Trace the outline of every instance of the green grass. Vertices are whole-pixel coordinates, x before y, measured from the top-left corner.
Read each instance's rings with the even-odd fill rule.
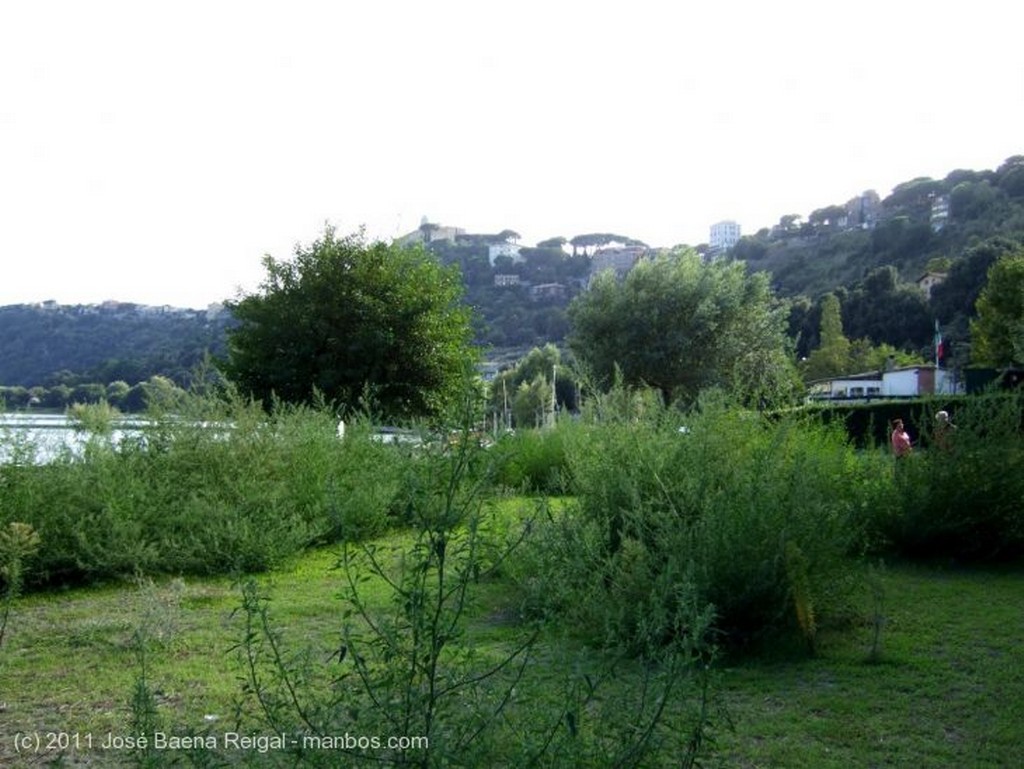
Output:
[[[890,568],[883,578],[885,594],[881,653],[877,661],[870,661],[874,630],[869,624],[823,634],[817,659],[765,655],[722,670],[719,685],[736,728],[719,736],[718,750],[711,767],[1002,767],[1016,765],[1024,751],[1024,649],[1024,575],[1019,571],[979,571],[904,565]]]
[[[1000,767],[1014,765],[1024,752],[1024,578],[1020,570],[984,570],[896,565],[881,572],[884,600],[877,608],[865,592],[859,618],[847,627],[822,629],[815,659],[801,650],[777,648],[720,663],[717,691],[734,728],[717,718],[716,743],[704,764],[709,767]],[[169,731],[233,728],[233,709],[240,696],[240,670],[233,647],[241,639],[240,590],[231,580],[188,578],[30,595],[15,603],[0,660],[0,766],[38,766],[60,758],[56,752],[25,756],[14,753],[15,734],[55,732],[93,736],[130,734],[130,697],[139,673],[135,639],[140,632],[147,638],[147,681],[155,697],[159,722]],[[286,639],[327,649],[338,636],[341,620],[336,550],[314,550],[258,580],[270,589],[272,613]],[[484,583],[467,636],[485,652],[508,643],[518,630],[507,584]],[[93,752],[67,753],[64,766],[115,766],[132,762],[130,754]],[[553,666],[540,674],[559,679],[554,634],[537,656],[536,664]],[[871,660],[874,608],[885,618],[879,656]],[[368,585],[370,600],[383,606],[385,594]]]

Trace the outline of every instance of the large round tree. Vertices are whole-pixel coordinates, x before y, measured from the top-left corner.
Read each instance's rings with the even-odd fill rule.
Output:
[[[1007,367],[1024,363],[1024,250],[1014,254],[1004,255],[989,268],[987,282],[976,302],[977,317],[971,321],[972,357],[973,362],[996,367]]]
[[[368,243],[362,233],[339,238],[329,226],[321,238],[308,247],[298,246],[290,262],[264,256],[266,276],[258,291],[227,303],[238,324],[229,332],[229,355],[224,372],[242,391],[269,404],[275,397],[290,403],[311,403],[319,394],[330,401],[351,406],[367,395],[382,416],[394,420],[438,414],[457,394],[472,358],[470,311],[461,303],[462,282],[456,268],[444,268],[421,247],[404,247],[379,241]]]
[[[588,290],[576,297],[569,309],[571,347],[578,358],[605,383],[610,383],[617,368],[627,384],[643,384],[659,389],[666,401],[692,401],[704,387],[720,387],[733,392],[748,402],[757,403],[792,396],[796,382],[795,368],[786,349],[786,307],[775,299],[764,273],[748,274],[743,263],[719,261],[705,264],[692,249],[686,249],[640,261],[621,281],[609,270],[595,277]]]

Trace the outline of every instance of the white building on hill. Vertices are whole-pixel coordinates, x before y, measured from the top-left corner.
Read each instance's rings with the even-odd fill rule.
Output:
[[[711,225],[710,230],[709,242],[710,252],[713,255],[722,254],[737,244],[741,237],[741,230],[740,226],[737,222],[730,220],[726,220]]]

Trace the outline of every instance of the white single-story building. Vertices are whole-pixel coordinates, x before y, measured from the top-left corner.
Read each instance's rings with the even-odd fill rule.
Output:
[[[953,372],[931,364],[918,366],[901,368],[883,372],[883,381],[882,396],[914,396],[934,394],[953,394],[956,390],[956,382]]]
[[[855,399],[865,399],[883,397],[913,397],[935,394],[953,394],[959,389],[953,372],[930,364],[834,377],[809,383],[808,398],[812,400]]]
[[[815,400],[848,399],[857,399],[880,396],[882,392],[883,382],[880,371],[873,371],[864,373],[840,376],[810,382],[808,386],[808,398]]]

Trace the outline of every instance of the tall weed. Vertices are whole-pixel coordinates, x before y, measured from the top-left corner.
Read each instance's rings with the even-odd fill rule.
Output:
[[[813,634],[809,617],[819,617],[844,604],[853,581],[849,554],[861,537],[853,515],[864,505],[856,493],[865,488],[856,456],[840,432],[794,420],[773,422],[756,413],[734,408],[713,394],[688,413],[660,405],[659,401],[617,392],[591,412],[592,417],[571,434],[566,451],[577,497],[576,508],[551,524],[520,583],[529,588],[526,599],[578,615],[580,625],[641,649],[665,642],[680,633],[681,596],[694,592],[699,603],[714,605],[717,631],[734,644],[785,628]],[[541,574],[558,575],[549,583]]]
[[[695,665],[704,661],[694,648],[680,646],[652,658],[638,676],[641,686],[622,686],[620,664],[577,669],[567,663],[563,688],[531,675],[533,669],[550,670],[552,666],[531,664],[542,651],[537,642],[543,625],[534,623],[511,626],[500,644],[474,644],[469,630],[479,606],[477,594],[516,554],[533,529],[528,523],[513,537],[488,521],[495,507],[483,504],[488,457],[470,441],[458,441],[452,451],[438,446],[422,454],[402,492],[408,532],[398,542],[342,544],[338,570],[342,583],[338,614],[341,636],[330,649],[302,646],[274,621],[268,596],[251,583],[243,590],[243,633],[238,649],[245,674],[246,712],[258,714],[259,730],[296,735],[282,764],[336,767],[339,760],[416,767],[466,766],[615,767],[655,765],[669,757],[694,759],[705,752],[706,716],[688,716],[671,722],[691,727],[682,731],[668,726],[668,714],[677,717]],[[317,735],[376,735],[415,739],[413,750],[355,739],[333,748],[324,748]],[[707,621],[696,612],[694,623]]]
[[[880,521],[880,529],[896,551],[905,556],[928,558],[952,558],[977,561],[1012,558],[1024,553],[1024,439],[1021,433],[1024,396],[978,396],[963,401],[953,415],[954,430],[943,437],[936,435],[934,424],[924,430],[920,448],[909,457],[893,463],[897,513]]]
[[[520,493],[558,495],[564,492],[569,482],[565,451],[565,435],[571,424],[564,423],[555,429],[523,429],[500,438],[491,450],[493,481],[498,487]]]
[[[19,446],[16,461],[0,466],[0,525],[11,519],[29,522],[40,534],[44,543],[32,576],[36,582],[74,582],[129,576],[136,573],[204,573],[249,572],[270,568],[309,544],[378,533],[388,526],[409,457],[368,440],[368,428],[352,429],[343,441],[338,439],[335,419],[328,409],[281,407],[268,416],[259,406],[238,399],[196,396],[180,404],[177,414],[153,413],[139,431],[115,441],[104,419],[79,419],[83,430],[96,426],[80,452],[66,451],[46,464],[36,464],[31,447]]]

